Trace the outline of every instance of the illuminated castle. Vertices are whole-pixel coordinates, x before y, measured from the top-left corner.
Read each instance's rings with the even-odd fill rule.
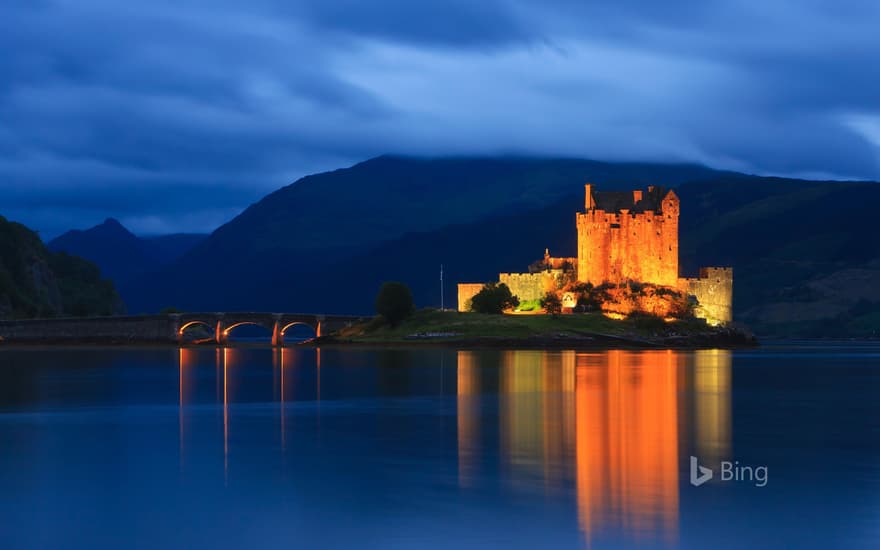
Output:
[[[713,324],[724,324],[732,321],[732,267],[701,268],[699,278],[679,278],[679,248],[678,239],[680,200],[674,191],[652,186],[644,190],[598,192],[591,183],[585,187],[584,211],[576,214],[578,241],[576,258],[553,258],[546,250],[543,261],[535,262],[528,273],[501,273],[499,277],[521,301],[538,300],[548,292],[560,291],[573,280],[598,286],[605,284],[620,285],[629,282],[645,283],[675,289],[694,297],[698,303],[695,314]],[[469,310],[469,300],[483,286],[479,284],[459,284],[459,310]],[[563,305],[570,305],[563,296]]]
[[[577,281],[592,283],[595,287],[606,282],[618,284],[627,281],[637,281],[672,287],[678,285],[678,235],[679,199],[673,191],[651,186],[646,191],[638,190],[630,192],[594,192],[591,183],[585,186],[585,211],[576,215],[578,242]]]

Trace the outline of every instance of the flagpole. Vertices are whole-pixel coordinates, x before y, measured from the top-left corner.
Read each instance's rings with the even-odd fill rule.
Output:
[[[440,282],[441,304],[441,312],[442,310],[443,312],[445,303],[444,302],[444,298],[443,277],[443,264],[441,264],[440,269]]]

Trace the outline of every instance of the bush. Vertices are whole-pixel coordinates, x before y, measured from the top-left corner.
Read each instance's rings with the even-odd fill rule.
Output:
[[[519,305],[519,301],[518,297],[514,296],[507,285],[503,283],[488,283],[471,299],[471,310],[478,313],[499,314],[506,310],[513,309]]]
[[[541,308],[541,300],[538,299],[534,300],[529,300],[521,301],[516,309],[522,312],[534,311]]]
[[[565,290],[572,292],[576,298],[576,305],[574,310],[578,312],[592,312],[601,310],[602,305],[607,298],[607,289],[603,286],[595,287],[590,283],[577,282],[565,287]]]
[[[559,315],[562,310],[562,302],[555,292],[547,292],[540,302],[542,307],[545,311],[545,312],[554,316]]]
[[[383,317],[391,326],[395,326],[412,314],[415,310],[412,295],[410,290],[405,284],[398,282],[384,282],[377,296],[375,304],[377,313]]]

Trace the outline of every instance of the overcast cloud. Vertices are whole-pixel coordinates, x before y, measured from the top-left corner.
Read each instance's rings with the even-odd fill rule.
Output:
[[[814,177],[880,179],[880,4],[871,0],[818,0],[659,2],[652,0],[581,1],[571,0],[426,0],[293,0],[156,0],[136,3],[113,0],[0,0],[0,214],[29,224],[49,238],[71,227],[88,227],[112,215],[137,232],[210,231],[266,193],[308,173],[340,167],[383,153],[431,155],[513,153],[573,156],[610,160],[689,161],[748,172]]]

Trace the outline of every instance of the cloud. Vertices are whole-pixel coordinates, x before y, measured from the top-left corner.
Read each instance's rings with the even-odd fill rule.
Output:
[[[51,235],[115,216],[146,232],[203,230],[224,221],[266,193],[308,173],[334,168],[386,152],[431,155],[513,153],[572,155],[613,160],[689,161],[760,173],[868,178],[880,177],[876,119],[880,110],[880,81],[872,76],[880,51],[873,24],[880,16],[880,6],[868,0],[835,2],[788,0],[757,4],[720,0],[668,3],[639,0],[604,2],[499,0],[469,1],[254,0],[246,5],[226,0],[161,0],[124,6],[109,0],[9,0],[0,23],[0,59],[0,199],[4,213]]]

